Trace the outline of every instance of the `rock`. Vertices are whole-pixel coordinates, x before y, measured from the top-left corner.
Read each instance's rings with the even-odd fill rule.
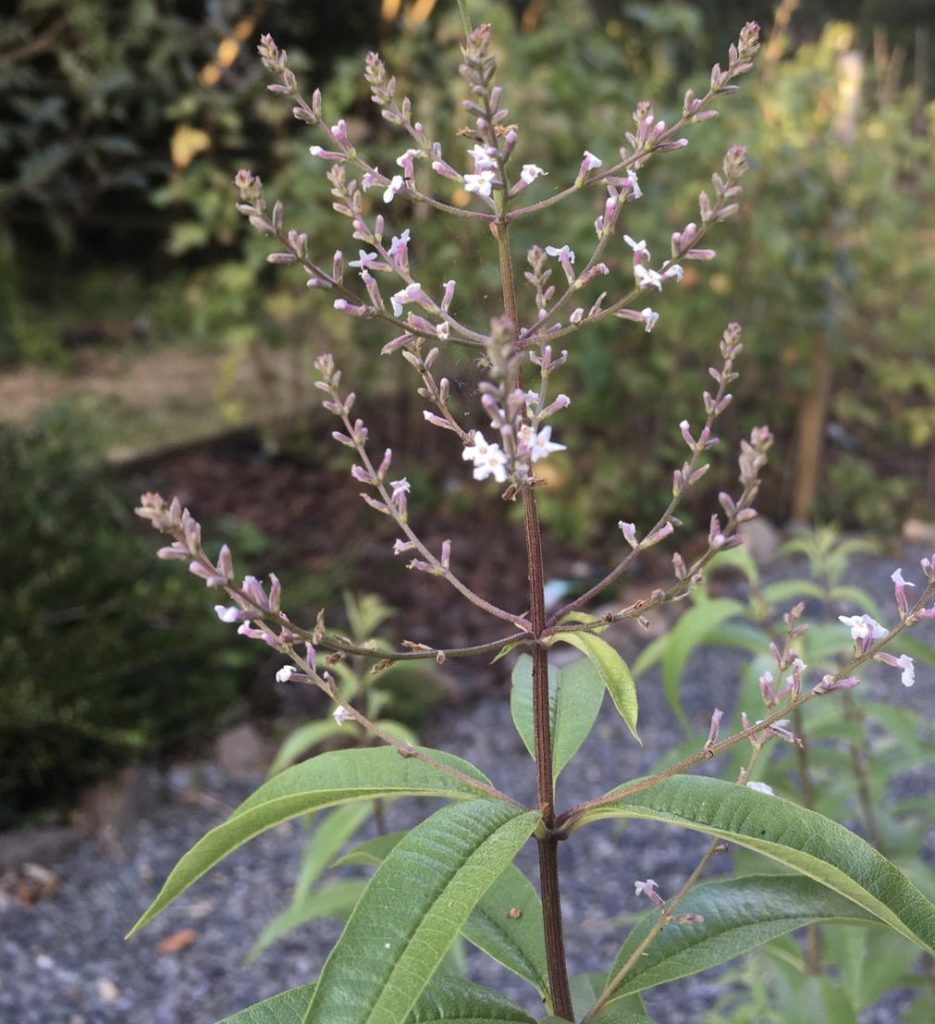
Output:
[[[912,518],[904,522],[901,533],[903,541],[909,543],[924,544],[935,548],[935,523]]]
[[[248,723],[242,723],[223,733],[215,743],[215,758],[220,767],[228,774],[236,779],[261,772],[268,766],[270,759],[269,745],[254,727]]]
[[[60,862],[77,845],[81,838],[81,833],[77,828],[56,826],[12,831],[0,835],[0,873],[15,870],[27,863],[47,864]]]
[[[760,516],[741,525],[739,530],[751,555],[756,563],[762,567],[771,564],[775,559],[782,541],[782,533],[764,517]]]
[[[136,826],[140,819],[150,813],[158,803],[163,789],[161,777],[155,768],[129,764],[116,778],[99,783],[86,790],[73,817],[76,824],[95,838],[111,856],[116,857],[121,853],[122,841]]]

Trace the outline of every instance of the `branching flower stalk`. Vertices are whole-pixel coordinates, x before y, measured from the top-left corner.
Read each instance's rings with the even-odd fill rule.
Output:
[[[698,217],[670,236],[669,257],[654,265],[648,243],[624,233],[627,209],[649,186],[638,177],[656,156],[689,145],[682,130],[715,116],[714,101],[738,88],[736,80],[750,70],[759,44],[757,24],[745,25],[724,69],[715,64],[705,95],[685,94],[681,117],[668,127],[645,101],[637,105],[617,161],[585,151],[573,182],[532,203],[524,195],[550,173],[533,162],[518,165],[520,129],[509,122],[487,25],[472,29],[465,0],[457,0],[466,32],[459,72],[466,85],[467,152],[453,155],[427,132],[377,54],[367,55],[364,78],[385,122],[405,133],[407,146],[386,174],[359,153],[342,118],[329,125],[319,90],[303,98],[285,52],[267,35],[258,46],[263,64],[277,79],[269,89],[291,101],[294,116],[317,133],[309,154],[327,165],[334,211],[348,220],[358,258],[314,254],[307,233],[286,226],[281,201],[268,206],[260,178],[247,169],[237,173],[238,211],[277,246],[268,262],[302,268],[309,287],[330,292],[339,314],[382,322],[393,332],[380,356],[404,358],[417,373],[425,423],[456,439],[474,482],[494,481],[504,501],[522,501],[529,605],[521,611],[501,607],[472,589],[453,569],[450,539],[434,552],[410,521],[408,477],[392,479],[393,451],[372,457],[366,423],[353,415],[356,396],[341,389],[341,371],[330,354],[315,361],[325,408],[341,422],[333,437],[357,456],[350,475],[362,487],[361,500],[396,526],[395,555],[410,555],[406,568],[435,578],[511,632],[470,647],[434,647],[407,641],[391,652],[351,641],[326,628],[322,612],[312,628],[298,624],[283,610],[280,580],[271,575],[267,586],[251,575],[237,583],[228,546],[213,560],[202,547],[201,526],[178,500],[145,494],[137,513],[172,540],[159,557],[187,562],[191,572],[231,601],[215,606],[218,616],[248,638],[262,641],[287,659],[276,679],[315,685],[331,700],[336,723],[354,722],[405,760],[415,760],[494,806],[524,813],[538,847],[547,988],[540,985],[547,1011],[569,1022],[573,1017],[559,890],[558,845],[584,824],[610,813],[611,804],[665,782],[747,740],[754,749],[738,785],[764,793],[749,777],[763,744],[773,739],[802,744],[788,723],[809,700],[857,685],[855,672],[871,658],[898,669],[906,686],[913,682],[913,661],[885,650],[905,629],[935,615],[935,558],[922,561],[927,584],[911,608],[901,573],[893,574],[900,621],[889,630],[865,615],[841,618],[854,639],[854,656],[841,668],[807,687],[805,665],[796,650],[801,607],[788,612],[784,646],[770,645],[781,687],[763,686],[766,716],[721,739],[722,712],[715,708],[707,741],[693,754],[647,778],[628,781],[605,795],[560,811],[556,808],[548,649],[561,641],[623,665],[618,679],[601,676],[631,732],[636,733],[636,695],[630,672],[600,634],[606,626],[690,595],[715,555],[742,542],[740,527],[756,515],[754,506],[773,437],[762,425],[740,444],[738,493],[718,495],[720,512],[711,516],[705,549],[690,562],[673,552],[673,581],[624,607],[595,616],[587,611],[623,577],[638,555],[672,537],[682,524],[677,513],[687,492],[705,476],[718,418],[728,409],[742,347],[740,325],[729,323],[719,342],[720,363],[708,370],[717,387],[702,394],[704,416],[697,434],[687,420],[677,426],[689,454],[673,472],[672,491],[654,526],[641,538],[634,522],[619,520],[625,551],[588,592],[546,615],[541,531],[537,507],[538,464],[566,447],[553,438],[553,423],[571,401],[553,382],[570,355],[555,343],[614,316],[624,331],[652,332],[661,315],[644,297],[679,285],[685,261],[710,261],[716,252],[699,244],[735,213],[747,162],[744,147],[731,147],[698,200]],[[531,655],[532,740],[538,805],[528,811],[501,790],[392,735],[343,696],[329,672],[316,667],[316,650],[328,651],[327,664],[355,654],[373,660],[375,672],[397,661],[502,654],[525,647]],[[486,226],[496,242],[502,302],[485,323],[472,322],[469,309],[459,313],[456,280],[432,281],[432,269],[413,266],[409,251],[412,228],[387,229],[387,216],[417,204]],[[595,193],[595,245],[585,261],[558,238],[530,247],[521,277],[511,250],[511,226],[585,189]],[[722,844],[716,840],[673,900],[663,901],[651,879],[636,886],[661,908],[658,920],[585,1018],[595,1020],[663,928],[700,924],[674,911]],[[447,347],[464,345],[481,355],[480,407],[489,422],[482,431],[450,399],[450,381],[437,370]],[[329,960],[302,1024],[324,1024],[329,987]]]

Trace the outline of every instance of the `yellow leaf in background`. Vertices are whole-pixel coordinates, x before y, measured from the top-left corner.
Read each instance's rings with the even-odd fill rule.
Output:
[[[204,131],[185,123],[180,123],[174,130],[170,143],[170,152],[173,165],[180,169],[187,167],[198,154],[210,148],[211,144],[210,136]]]
[[[221,70],[215,62],[210,62],[202,68],[199,73],[198,80],[199,84],[205,87],[210,87],[216,84],[220,80],[221,74]]]
[[[725,295],[730,293],[732,289],[732,283],[730,277],[724,273],[714,273],[710,279],[710,287],[713,292],[718,295]]]
[[[250,38],[256,27],[257,19],[255,16],[242,19],[236,23],[233,29],[233,36],[242,42],[246,41]]]
[[[535,475],[544,481],[547,486],[554,489],[562,487],[566,479],[566,474],[556,460],[551,460],[544,464],[537,464],[535,468]]]
[[[420,24],[429,18],[436,4],[436,0],[414,0],[414,2],[405,15],[405,20],[410,24]]]
[[[217,64],[222,68],[228,68],[234,63],[241,49],[241,42],[234,38],[226,38],[218,45],[216,60]]]

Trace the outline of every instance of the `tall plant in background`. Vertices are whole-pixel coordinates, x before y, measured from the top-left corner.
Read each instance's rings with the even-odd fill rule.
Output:
[[[778,682],[762,718],[722,738],[720,709],[712,709],[710,732],[683,759],[647,778],[626,780],[608,793],[564,809],[556,807],[555,780],[589,733],[605,689],[635,739],[638,733],[638,691],[628,667],[601,635],[605,627],[685,596],[698,587],[713,556],[739,544],[738,527],[751,517],[772,435],[761,426],[742,444],[737,494],[721,493],[703,551],[693,559],[674,553],[672,583],[598,618],[587,610],[627,572],[639,554],[676,534],[681,499],[707,471],[715,423],[728,407],[742,345],[738,324],[724,330],[699,426],[683,420],[677,428],[688,451],[649,531],[620,520],[622,556],[588,592],[547,616],[537,497],[550,456],[564,448],[551,431],[569,401],[554,380],[571,357],[561,346],[585,328],[617,319],[627,342],[653,331],[660,317],[647,298],[678,287],[687,266],[714,258],[706,237],[737,210],[746,152],[732,146],[698,200],[698,219],[672,231],[668,257],[653,260],[651,244],[626,230],[657,156],[688,146],[684,130],[716,115],[712,104],[752,68],[759,28],[750,22],[702,93],[688,92],[674,124],[657,118],[650,103],[639,102],[617,155],[584,150],[573,180],[555,183],[505,108],[488,25],[472,29],[462,3],[467,162],[432,136],[375,53],[367,57],[365,76],[384,118],[407,135],[405,150],[381,169],[362,158],[344,119],[329,125],[318,90],[306,101],[283,52],[266,36],[259,53],[297,118],[317,130],[312,156],[327,165],[334,209],[349,221],[356,252],[320,258],[318,242],[286,224],[282,203],[267,204],[260,179],[246,170],[237,175],[241,214],[276,243],[268,261],[297,267],[352,322],[373,322],[391,328],[381,353],[401,356],[412,368],[428,425],[439,429],[476,481],[494,481],[505,500],[522,504],[530,598],[526,609],[504,608],[467,587],[457,567],[475,554],[444,542],[436,552],[423,543],[408,516],[409,481],[393,472],[393,451],[371,455],[367,429],[331,355],[316,361],[325,407],[339,422],[333,437],[357,457],[352,473],[368,505],[397,525],[396,551],[432,585],[448,584],[498,625],[493,639],[466,649],[412,643],[381,653],[335,634],[322,617],[309,629],[284,611],[279,579],[236,581],[230,549],[208,556],[197,521],[178,501],[145,494],[138,514],[173,539],[160,556],[181,561],[231,602],[216,606],[219,618],[284,655],[279,676],[317,686],[334,702],[336,719],[355,723],[386,746],[321,754],[272,778],[182,859],[134,930],[143,926],[230,851],[280,821],[324,807],[408,795],[435,796],[450,802],[413,829],[367,850],[377,867],[316,983],[282,994],[231,1019],[312,1024],[378,1024],[454,1020],[530,1022],[532,1017],[491,990],[437,972],[459,933],[533,985],[551,1021],[646,1022],[640,991],[731,958],[754,945],[812,922],[829,919],[881,923],[924,950],[935,950],[935,908],[891,862],[834,820],[775,795],[751,774],[770,740],[799,741],[787,722],[800,708],[858,684],[854,672],[870,659],[897,662],[884,648],[921,619],[934,616],[935,567],[926,559],[918,599],[911,604],[901,574],[896,582],[897,617],[889,628],[864,614],[848,619],[852,645],[842,664],[817,676],[799,657],[803,629],[797,608],[788,614],[781,642],[770,647]],[[401,740],[352,703],[317,658],[372,657],[395,663],[522,651],[514,670],[513,719],[532,756],[538,806],[525,808],[466,761]],[[609,817],[654,819],[705,833],[712,839],[687,881],[667,900],[653,879],[633,881],[654,908],[631,932],[609,970],[570,980],[565,956],[559,885],[560,846],[586,824]],[[459,300],[456,280],[410,258],[419,218],[388,230],[387,219],[403,210],[445,214],[496,251],[501,301],[488,322]],[[594,232],[585,255],[555,234],[529,246],[523,271],[514,263],[513,234],[572,196],[590,200]],[[726,842],[763,854],[794,874],[749,876],[696,886],[708,863]],[[441,369],[443,350],[463,348],[480,360],[479,406],[490,425],[469,427],[473,406],[459,398]],[[688,773],[739,744],[748,749],[735,783]],[[539,897],[511,863],[530,837],[539,850]],[[549,650],[564,642],[586,656],[573,671],[550,671]],[[906,682],[912,660],[897,659]]]

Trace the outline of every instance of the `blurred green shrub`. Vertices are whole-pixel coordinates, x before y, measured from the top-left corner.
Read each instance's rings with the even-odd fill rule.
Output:
[[[90,426],[60,408],[27,433],[0,426],[0,553],[4,582],[0,598],[0,829],[23,819],[48,816],[65,807],[85,785],[107,774],[126,759],[205,737],[236,704],[255,654],[225,641],[228,632],[205,616],[205,595],[178,574],[152,562],[152,542],[133,527],[130,496],[98,458]]]
[[[682,456],[673,421],[698,418],[697,381],[729,314],[745,324],[746,347],[736,407],[754,410],[724,424],[730,443],[766,419],[776,434],[784,471],[772,478],[769,513],[782,518],[792,508],[807,441],[803,408],[815,399],[821,352],[826,353],[831,396],[817,417],[826,430],[821,485],[809,513],[850,526],[892,529],[899,515],[931,516],[935,497],[935,372],[930,357],[935,281],[935,146],[930,120],[914,90],[900,87],[897,54],[876,43],[873,57],[859,58],[857,32],[842,22],[817,30],[829,11],[806,1],[794,16],[792,30],[813,38],[787,55],[774,43],[763,79],[745,84],[728,129],[689,134],[690,148],[645,170],[643,201],[628,208],[625,229],[661,254],[695,208],[695,197],[730,142],[745,142],[754,160],[741,219],[718,234],[719,261],[688,274],[678,303],[659,298],[661,321],[651,336],[610,323],[582,338],[574,370],[588,394],[568,412],[565,430],[585,454],[576,464],[574,502],[560,460],[542,502],[544,516],[560,535],[595,536],[618,518],[652,521],[667,483],[654,467]],[[389,167],[404,145],[368,102],[358,72],[365,47],[378,44],[405,93],[418,77],[417,114],[457,154],[460,86],[446,77],[461,36],[454,4],[438,3],[427,18],[408,18],[409,4],[393,24],[381,24],[377,3],[308,9],[287,2],[262,9],[238,0],[195,10],[167,0],[135,0],[125,11],[97,1],[28,0],[0,32],[0,51],[18,53],[32,35],[59,25],[56,45],[7,63],[0,109],[1,201],[11,215],[37,209],[63,239],[89,214],[131,189],[166,241],[165,253],[183,273],[162,278],[149,302],[155,334],[227,342],[229,378],[248,359],[269,386],[267,406],[284,415],[304,408],[308,361],[317,350],[340,347],[346,372],[372,394],[396,400],[400,433],[421,438],[419,410],[399,397],[408,368],[374,360],[378,338],[333,312],[326,295],[308,292],[300,275],[270,274],[264,240],[238,223],[230,180],[249,152],[267,154],[256,170],[327,261],[332,211],[323,169],[307,156],[310,138],[267,93],[253,50],[260,14],[308,85],[328,82],[329,118],[343,117]],[[510,108],[525,127],[517,156],[549,169],[542,190],[572,179],[585,147],[609,159],[620,122],[641,98],[656,96],[658,114],[671,120],[682,104],[682,68],[709,58],[737,4],[669,2],[600,4],[563,0],[544,5],[475,0],[471,13],[497,30]],[[470,255],[489,241],[470,229],[453,233],[429,215],[413,230],[412,260],[442,281],[457,265],[461,308],[490,309],[493,285]],[[24,317],[20,294],[35,273],[6,242],[0,264],[19,273],[0,294],[0,358],[14,350]],[[583,253],[593,240],[586,223],[573,238],[552,210],[516,226],[517,258],[526,245],[568,243]],[[870,3],[860,6],[862,43],[884,19],[909,31],[908,14]],[[671,180],[685,181],[685,160],[695,175],[671,209],[659,206]],[[699,511],[725,482],[726,468],[711,473],[698,497]],[[452,383],[470,393],[474,368],[466,357]],[[291,347],[285,386],[282,362],[266,359],[270,345]],[[863,71],[848,115],[848,75],[862,58]],[[256,414],[224,398],[226,411],[234,420]],[[769,19],[770,5],[760,1],[744,13]],[[628,275],[630,253],[625,249],[614,272]],[[14,217],[16,245],[25,238]],[[660,459],[641,458],[648,446]]]

